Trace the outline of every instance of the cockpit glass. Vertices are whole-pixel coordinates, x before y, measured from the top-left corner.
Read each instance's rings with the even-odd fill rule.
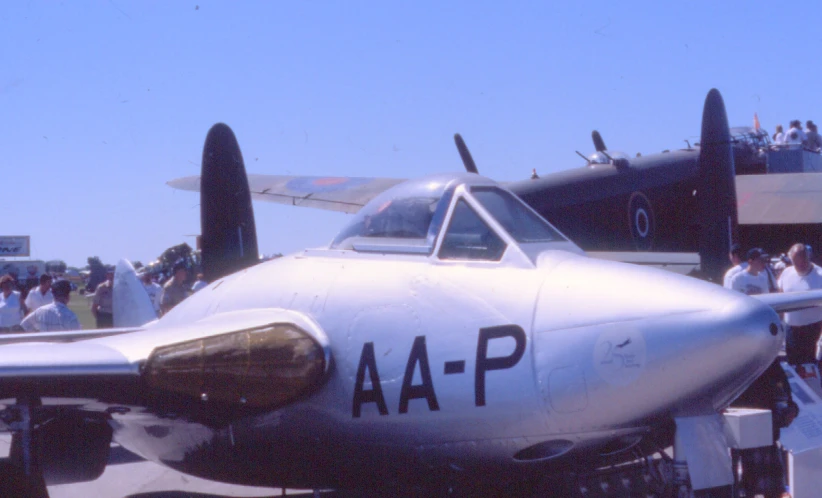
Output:
[[[376,197],[362,208],[332,242],[331,248],[347,248],[356,239],[384,240],[393,238],[395,242],[409,243],[417,245],[424,242],[433,246],[429,229],[438,206],[443,196],[447,182],[432,179],[424,181],[409,181],[392,188]]]
[[[463,199],[459,199],[456,204],[447,230],[440,248],[439,255],[440,259],[463,260],[476,260],[499,261],[506,248],[506,244],[476,213]]]
[[[495,187],[474,187],[470,190],[472,195],[503,227],[518,243],[539,243],[565,240],[563,236],[508,191]]]

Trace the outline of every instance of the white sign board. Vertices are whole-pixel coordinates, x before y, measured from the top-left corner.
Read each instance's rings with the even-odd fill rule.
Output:
[[[30,236],[0,236],[0,257],[30,257]]]

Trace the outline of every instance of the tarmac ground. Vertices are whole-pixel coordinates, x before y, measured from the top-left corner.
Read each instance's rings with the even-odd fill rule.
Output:
[[[279,488],[269,488],[233,485],[211,481],[187,475],[155,463],[146,461],[116,444],[112,444],[109,463],[101,477],[94,481],[81,483],[53,485],[48,487],[50,498],[87,498],[92,496],[98,498],[189,498],[255,497],[255,498],[287,496],[306,498],[315,496],[311,490],[287,490]],[[1,434],[0,439],[0,458],[8,455],[11,438],[10,434]],[[335,494],[325,492],[320,495],[327,498]]]

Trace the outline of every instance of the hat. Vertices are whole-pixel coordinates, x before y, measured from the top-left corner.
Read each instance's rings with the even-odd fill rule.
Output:
[[[184,261],[179,261],[173,265],[173,272],[175,273],[179,270],[186,270],[188,269]]]
[[[59,280],[54,282],[52,286],[52,295],[60,297],[64,297],[69,295],[71,291],[71,284],[66,280]]]
[[[106,266],[106,273],[115,273],[115,268],[113,265],[110,265]]]
[[[746,259],[749,260],[757,259],[762,258],[766,258],[768,255],[760,248],[751,248],[747,253]]]

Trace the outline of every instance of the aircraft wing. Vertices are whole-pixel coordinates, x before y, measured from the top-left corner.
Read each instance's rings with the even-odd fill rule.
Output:
[[[794,224],[813,224],[822,223],[822,173],[788,173],[787,174],[743,175],[736,177],[736,185],[739,223],[745,225]]]
[[[787,312],[822,306],[822,290],[812,290],[814,291],[775,293],[757,295],[751,296],[772,307],[776,312]]]
[[[687,275],[694,271],[700,265],[700,258],[698,253],[647,252],[627,251],[623,252],[609,251],[600,252],[592,251],[585,251],[588,256],[600,259],[630,263],[645,266],[650,266],[682,274]]]
[[[81,341],[69,343],[24,343],[4,346],[3,362],[0,366],[0,387],[7,378],[18,381],[47,377],[55,378],[92,377],[118,375],[130,376],[136,378],[139,374],[139,365],[130,361],[120,352],[104,345]]]
[[[123,334],[142,330],[142,328],[134,327],[130,328],[99,329],[91,330],[83,330],[59,332],[36,332],[22,333],[0,334],[0,345],[28,342],[71,342]]]
[[[369,201],[387,189],[404,181],[404,179],[387,178],[290,176],[249,174],[248,181],[252,199],[289,205],[314,208],[349,213],[355,213]],[[173,188],[198,192],[200,191],[200,176],[191,176],[172,180],[166,183]]]
[[[327,336],[309,316],[289,310],[271,308],[218,313],[190,323],[161,327],[157,324],[141,328],[53,333],[0,335],[0,400],[15,398],[30,388],[44,397],[117,401],[140,404],[141,397],[151,390],[176,392],[186,384],[185,377],[210,361],[219,366],[208,370],[219,378],[227,357],[234,363],[232,371],[241,372],[242,381],[250,386],[259,379],[245,372],[259,373],[254,366],[259,360],[265,365],[276,365],[260,376],[261,382],[279,382],[280,378],[304,379],[306,384],[294,383],[295,389],[307,389],[322,381],[331,364],[330,350]],[[208,356],[204,351],[220,351],[224,353]],[[180,365],[195,365],[194,370],[188,370]],[[220,356],[229,350],[233,352],[230,356]],[[185,357],[184,363],[174,363]]]

